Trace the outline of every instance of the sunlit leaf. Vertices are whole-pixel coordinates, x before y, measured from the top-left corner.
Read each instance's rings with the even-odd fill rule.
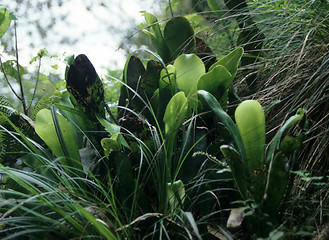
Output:
[[[255,169],[263,168],[264,163],[265,151],[265,119],[264,112],[261,106],[258,101],[252,100],[248,100],[241,103],[237,108],[235,112],[235,118],[236,122],[240,135],[242,139],[246,154],[250,173],[253,173]]]
[[[204,64],[201,59],[194,54],[182,54],[175,60],[174,65],[174,66],[176,70],[176,80],[177,86],[179,90],[184,92],[187,98],[189,96],[197,91],[197,86],[199,79],[205,72],[205,68]]]
[[[57,123],[54,120],[52,113],[49,109],[42,109],[37,113],[35,121],[35,131],[39,136],[48,146],[52,151],[55,156],[61,159],[62,163],[66,166],[77,167],[75,168],[81,169],[81,163],[80,158],[79,151],[71,125],[62,115],[57,114]],[[56,125],[58,124],[58,128],[56,131]],[[59,135],[57,131],[61,131]],[[62,137],[63,142],[60,141]],[[65,154],[65,150],[67,151]]]
[[[231,74],[233,78],[234,78],[237,72],[238,66],[244,52],[243,48],[242,47],[238,47],[227,55],[221,58],[214,64],[210,67],[209,71],[210,71],[216,67],[216,66],[221,65],[225,67]]]

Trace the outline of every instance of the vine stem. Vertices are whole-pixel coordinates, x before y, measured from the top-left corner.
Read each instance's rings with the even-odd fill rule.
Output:
[[[17,25],[15,20],[14,23],[14,27],[15,39],[16,59],[17,69],[19,85],[20,87],[21,97],[19,98],[22,103],[23,111],[26,116],[28,114],[28,110],[26,106],[26,103],[24,94],[24,90],[23,88],[21,75],[19,66],[18,53],[18,48],[17,31]]]

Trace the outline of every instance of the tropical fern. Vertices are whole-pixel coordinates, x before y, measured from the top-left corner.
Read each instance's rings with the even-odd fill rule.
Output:
[[[34,139],[37,137],[34,132],[34,130],[28,117],[20,114],[6,98],[2,95],[0,95],[0,163],[6,166],[24,167],[23,165],[17,166],[17,161],[20,157],[24,155],[25,149],[23,145],[16,140],[20,138],[16,132],[13,126],[20,130],[24,135],[30,138]]]
[[[44,97],[39,100],[35,105],[33,110],[31,114],[31,119],[34,120],[36,116],[39,111],[45,108],[49,108],[51,105],[60,101],[60,96],[55,94],[56,95],[54,95],[50,97]]]

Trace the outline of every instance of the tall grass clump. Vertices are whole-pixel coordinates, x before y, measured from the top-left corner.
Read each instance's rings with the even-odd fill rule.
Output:
[[[215,22],[219,32],[226,32],[223,26],[231,26],[234,30],[232,39],[238,39],[233,43],[247,47],[254,45],[250,54],[257,53],[253,61],[241,66],[236,87],[240,97],[257,99],[262,105],[270,109],[265,116],[269,123],[268,136],[273,135],[282,122],[282,118],[286,118],[298,108],[302,107],[307,110],[309,122],[309,128],[302,148],[298,154],[301,169],[306,170],[309,177],[314,176],[313,180],[302,178],[294,183],[295,194],[301,196],[300,202],[293,202],[293,206],[298,206],[299,210],[289,210],[293,212],[291,216],[296,218],[291,225],[303,220],[316,209],[316,213],[312,215],[312,219],[307,219],[307,225],[324,224],[327,220],[327,194],[325,194],[328,185],[325,182],[328,165],[328,118],[328,57],[329,52],[328,43],[329,11],[328,4],[323,1],[240,1],[234,8],[235,1],[225,1],[228,10],[215,9],[213,5],[210,5],[213,14],[221,15]],[[245,28],[247,29],[258,28],[258,34],[262,36],[261,44],[255,45],[259,40],[256,33],[244,43],[238,40]],[[313,184],[316,178],[321,179],[323,184],[320,189],[318,184]],[[308,213],[302,213],[304,208],[308,209]],[[318,207],[319,200],[323,205]],[[231,25],[223,24],[228,21]]]

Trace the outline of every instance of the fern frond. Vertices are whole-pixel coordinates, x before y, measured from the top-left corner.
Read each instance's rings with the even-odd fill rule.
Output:
[[[16,109],[15,111],[14,107],[9,101],[6,97],[1,94],[0,95],[0,114],[2,114],[9,117],[11,115],[14,113],[16,113]],[[1,125],[1,120],[0,123]]]
[[[38,112],[43,109],[48,108],[53,104],[59,102],[60,100],[60,96],[54,95],[55,96],[48,97],[44,97],[39,100],[35,105],[31,115],[31,119],[34,120]]]

